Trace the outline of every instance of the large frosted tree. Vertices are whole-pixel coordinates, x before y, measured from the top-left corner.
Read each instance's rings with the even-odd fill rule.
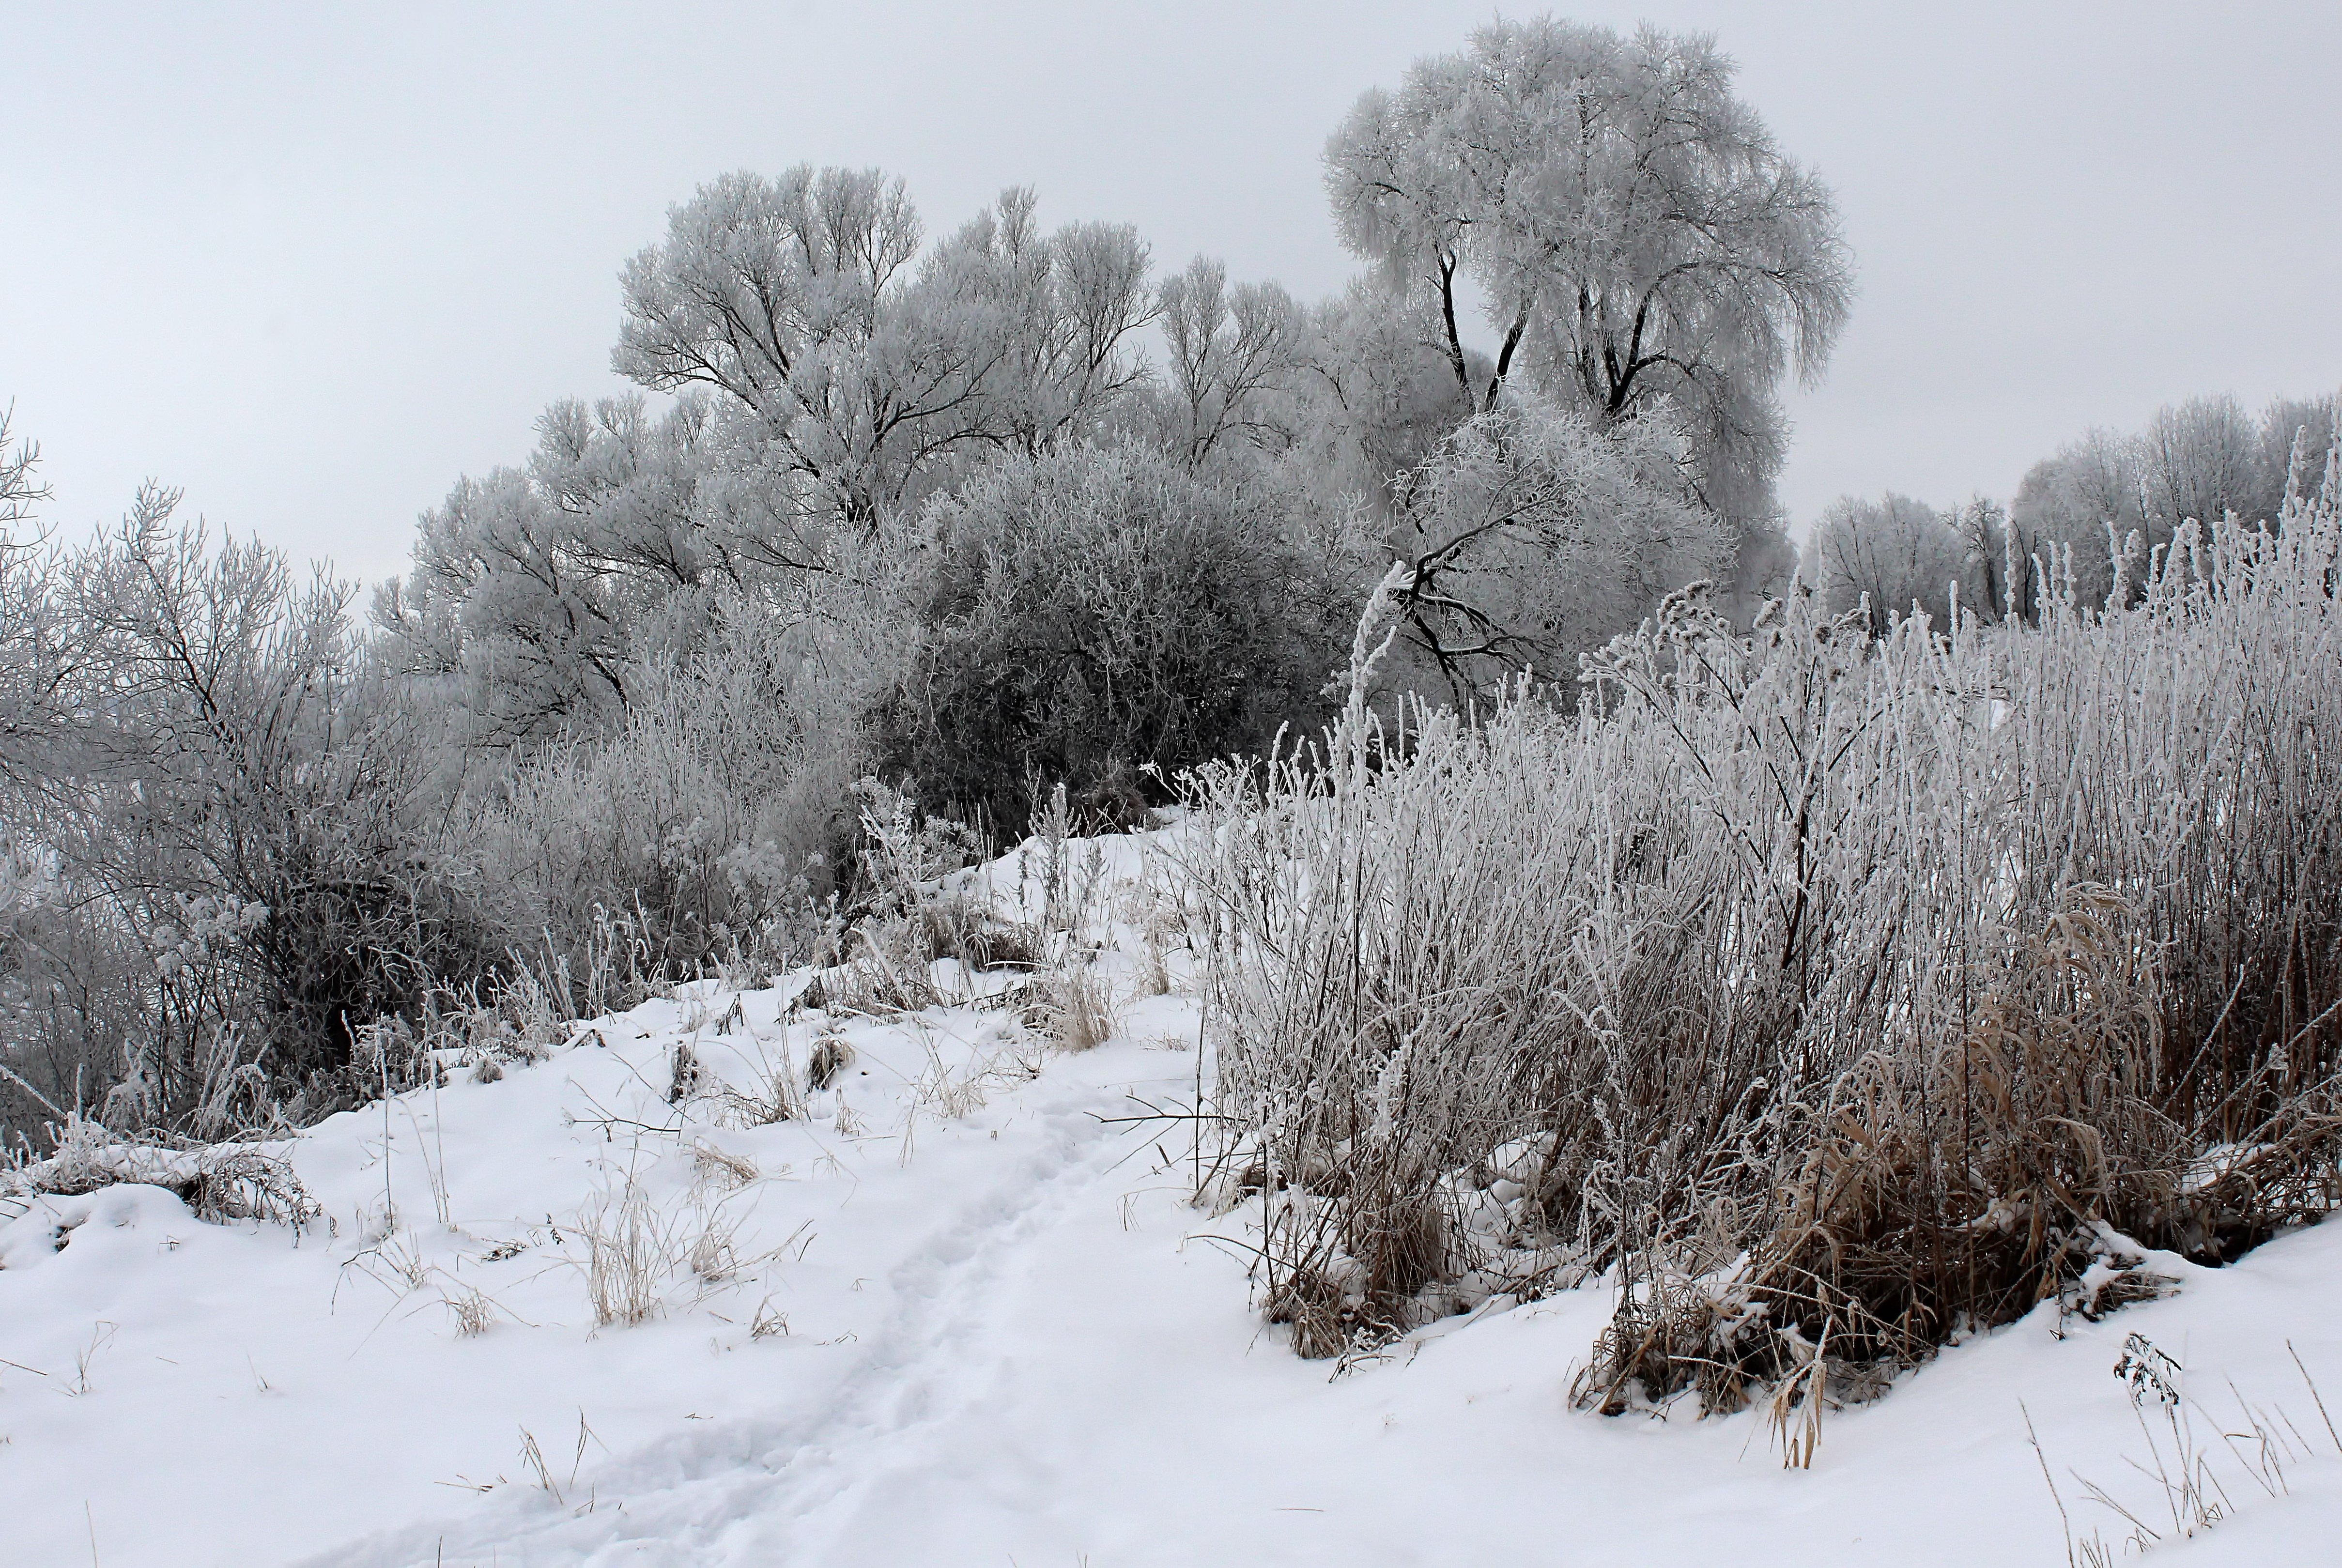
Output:
[[[744,171],[713,181],[670,212],[667,238],[634,256],[621,275],[626,315],[612,364],[619,373],[651,389],[712,388],[728,413],[747,415],[770,467],[794,485],[807,512],[870,526],[931,492],[959,459],[1007,449],[1031,454],[1087,430],[1145,375],[1132,339],[1156,313],[1147,248],[1129,226],[1087,222],[1041,232],[1031,191],[1017,188],[921,255],[922,227],[901,183],[877,171],[797,166],[773,179]]]
[[[388,666],[431,687],[461,715],[466,741],[499,745],[541,738],[557,730],[606,731],[628,705],[625,669],[648,633],[682,633],[694,590],[763,579],[802,546],[758,504],[758,490],[715,461],[710,399],[695,394],[655,417],[636,394],[596,403],[558,402],[538,422],[539,444],[528,464],[458,481],[443,504],[422,516],[409,578],[378,589],[373,615],[384,636],[376,651]]]
[[[1493,410],[1511,379],[1525,375],[1601,421],[1622,420],[1666,401],[1693,441],[1699,494],[1739,534],[1737,577],[1768,574],[1783,555],[1773,489],[1787,431],[1776,393],[1785,375],[1819,373],[1847,317],[1851,263],[1829,187],[1779,149],[1756,112],[1732,92],[1732,63],[1709,36],[1643,29],[1633,35],[1548,19],[1489,24],[1461,52],[1418,60],[1397,90],[1373,89],[1360,98],[1326,146],[1327,185],[1344,243],[1429,305],[1464,412]],[[1459,318],[1476,295],[1497,339],[1486,377],[1474,375]]]

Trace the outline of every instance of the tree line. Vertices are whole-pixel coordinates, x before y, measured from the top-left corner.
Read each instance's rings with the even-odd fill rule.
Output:
[[[2195,398],[2162,408],[2137,434],[2096,427],[2031,466],[2007,504],[1980,496],[1946,510],[1891,491],[1877,500],[1841,495],[1817,520],[1806,575],[1838,614],[1861,609],[1872,634],[1883,635],[1892,620],[1918,611],[1947,626],[1957,602],[1989,621],[2012,616],[2034,624],[2061,590],[2079,604],[2101,605],[2137,594],[2185,523],[2235,519],[2274,527],[2289,494],[2314,494],[2335,435],[2337,397],[2274,398],[2257,417],[2226,394]]]
[[[1181,769],[1326,720],[1362,607],[1385,584],[1398,631],[1375,695],[1473,704],[1527,675],[1558,677],[1696,578],[1743,623],[1787,584],[1795,557],[1773,490],[1787,440],[1779,388],[1824,368],[1851,299],[1852,262],[1827,185],[1776,144],[1713,38],[1539,21],[1496,23],[1357,100],[1324,152],[1331,217],[1363,271],[1334,297],[1309,302],[1202,256],[1170,269],[1126,224],[1044,221],[1028,188],[932,233],[902,181],[868,168],[738,171],[702,185],[626,265],[613,365],[636,391],[550,406],[514,465],[461,478],[418,524],[411,571],[372,594],[181,519],[177,494],[150,485],[118,526],[77,544],[45,527],[35,448],[1,443],[0,805],[7,825],[0,1115],[15,1131],[72,1113],[198,1133],[321,1114],[366,1096],[378,1031],[515,984],[573,991],[619,947],[642,975],[804,959],[861,907],[857,791],[875,779],[999,839],[1058,788],[1093,823],[1133,822]]]

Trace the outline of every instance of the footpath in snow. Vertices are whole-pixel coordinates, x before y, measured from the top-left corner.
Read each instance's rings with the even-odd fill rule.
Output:
[[[1614,1304],[1602,1286],[1433,1326],[1346,1373],[1295,1357],[1248,1302],[1246,1215],[1196,1210],[1184,1124],[1132,1118],[1194,1097],[1199,1018],[1177,954],[1156,995],[1129,939],[1098,960],[1116,990],[1116,1035],[1090,1052],[1055,1050],[994,998],[889,1018],[838,1017],[796,1005],[806,977],[737,994],[703,983],[585,1030],[549,1059],[485,1084],[465,1075],[325,1123],[282,1148],[325,1215],[310,1226],[204,1223],[165,1189],[132,1184],[0,1206],[0,1565],[111,1568],[929,1564],[1441,1564],[1610,1563],[2060,1564],[2067,1550],[2026,1411],[2077,1529],[2119,1545],[2131,1527],[2083,1494],[2097,1481],[2167,1537],[2153,1553],[2180,1564],[2342,1562],[2342,1468],[2295,1353],[2342,1416],[2342,1227],[2320,1225],[2096,1323],[2037,1313],[1949,1351],[1874,1405],[1829,1416],[1812,1471],[1783,1471],[1759,1417],[1607,1420],[1569,1409],[1568,1385]],[[2207,1414],[2281,1407],[2303,1440],[2278,1484],[2199,1417],[2227,1516],[2191,1540],[2176,1539],[2162,1488],[2139,1473],[2171,1426],[2112,1372],[2133,1333],[2167,1353]],[[846,1060],[791,1118],[761,1125],[737,1098],[804,1069],[820,1040]],[[1106,846],[1126,889],[1146,843]],[[700,1069],[680,1107],[671,1103],[681,1046]],[[596,1326],[596,1286],[619,1320]]]

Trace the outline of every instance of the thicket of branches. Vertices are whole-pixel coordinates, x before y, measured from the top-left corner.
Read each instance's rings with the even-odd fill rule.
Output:
[[[1899,617],[1882,636],[1800,592],[1750,636],[1686,594],[1586,663],[1574,710],[1525,689],[1482,724],[1418,709],[1402,734],[1356,701],[1318,745],[1255,777],[1224,769],[1198,792],[1213,831],[1196,865],[1220,924],[1213,1007],[1222,1111],[1240,1125],[1226,1197],[1261,1204],[1268,1224],[1269,1307],[1306,1353],[1338,1354],[1490,1293],[1530,1294],[1616,1269],[1620,1303],[1580,1393],[1608,1410],[1695,1389],[1710,1407],[1859,1395],[1962,1331],[2007,1321],[2049,1298],[2087,1312],[2157,1287],[2137,1248],[2217,1262],[2342,1202],[2342,804],[2334,764],[2342,737],[2342,463],[2329,456],[2315,498],[2289,500],[2269,525],[2184,523],[2128,594],[2097,604],[2054,587],[2034,621]],[[1379,603],[1359,639],[1362,664],[1395,605]]]
[[[202,529],[175,523],[175,494],[149,487],[117,530],[72,551],[24,545],[7,559],[9,749],[1,802],[15,872],[5,980],[10,1087],[45,1112],[96,1108],[134,1125],[226,1126],[285,1100],[296,1116],[346,1099],[351,1028],[417,1007],[429,989],[475,980],[487,958],[475,890],[419,857],[416,814],[431,795],[414,716],[364,660],[344,584],[294,579],[282,557],[254,544],[213,546]]]
[[[1006,458],[931,507],[912,584],[929,637],[910,671],[890,727],[892,759],[932,794],[996,824],[1022,824],[1037,803],[1035,781],[1077,781],[1086,811],[1118,826],[1136,825],[1159,778],[1204,758],[1263,750],[1281,725],[1330,714],[1321,696],[1359,608],[1361,580],[1377,564],[1356,527],[1317,516],[1284,475],[1197,474],[1159,450],[1137,444]]]

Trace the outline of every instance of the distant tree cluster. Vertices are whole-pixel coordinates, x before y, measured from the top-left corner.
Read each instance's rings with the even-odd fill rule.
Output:
[[[2112,595],[2135,594],[2183,523],[2234,519],[2273,526],[2289,493],[2315,494],[2335,437],[2337,401],[2332,396],[2275,399],[2255,418],[2231,396],[2200,397],[2160,409],[2139,434],[2092,429],[2029,469],[2007,506],[1981,497],[1946,511],[1891,492],[1876,501],[1845,495],[1829,504],[1816,522],[1807,577],[1837,613],[1863,607],[1874,635],[1916,608],[1946,624],[1954,600],[1985,618],[2037,619],[2054,590],[2067,589],[2077,603],[2104,606]]]
[[[2337,402],[2332,394],[2315,398],[2277,398],[2257,417],[2247,414],[2233,396],[2200,397],[2163,408],[2135,435],[2094,429],[2027,471],[2008,510],[2018,562],[2047,561],[2052,546],[2070,565],[2082,595],[2100,601],[2112,590],[2114,554],[2167,547],[2179,524],[2191,520],[2210,524],[2229,515],[2265,524],[2277,519],[2290,485],[2314,494],[2334,435]],[[2023,604],[2038,603],[2040,584],[2019,583]],[[2135,567],[2127,575],[2134,586],[2143,574]]]
[[[614,366],[638,392],[547,408],[522,462],[459,481],[420,521],[410,570],[358,616],[349,585],[302,581],[259,544],[218,547],[152,490],[119,531],[75,550],[37,534],[36,451],[0,444],[0,642],[8,861],[1,1052],[9,1124],[92,1107],[144,1125],[226,1127],[266,1104],[307,1116],[367,1094],[370,1033],[518,984],[565,994],[625,953],[634,972],[676,974],[810,952],[858,908],[857,780],[879,774],[931,810],[1011,835],[1057,787],[1093,822],[1129,822],[1184,768],[1323,721],[1367,595],[1392,583],[1399,639],[1376,694],[1473,703],[1530,675],[1570,684],[1579,660],[1695,578],[1745,620],[1794,559],[1773,490],[1786,440],[1781,381],[1819,374],[1847,312],[1851,263],[1827,186],[1777,147],[1710,38],[1501,21],[1359,100],[1326,145],[1326,182],[1338,233],[1366,270],[1338,295],[1312,304],[1201,256],[1168,271],[1127,225],[1042,222],[1035,193],[1016,187],[955,228],[931,234],[901,181],[869,168],[723,175],[670,210],[665,234],[625,264]],[[1472,344],[1466,299],[1483,301],[1494,354]]]

